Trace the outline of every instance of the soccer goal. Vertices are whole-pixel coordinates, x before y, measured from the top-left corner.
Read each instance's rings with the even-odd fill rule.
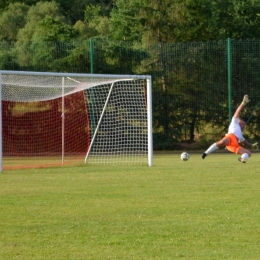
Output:
[[[152,96],[151,77],[144,75],[117,75],[95,74],[59,73],[37,72],[9,71],[1,70],[0,74],[1,92],[0,90],[1,100],[0,126],[2,130],[0,137],[0,170],[7,168],[20,167],[45,167],[51,165],[62,165],[77,160],[81,160],[88,164],[109,164],[120,165],[147,164],[152,167],[153,161],[152,132]]]

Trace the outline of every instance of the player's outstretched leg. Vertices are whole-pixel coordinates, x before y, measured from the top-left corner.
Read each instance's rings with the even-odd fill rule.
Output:
[[[219,149],[219,148],[215,142],[214,144],[212,144],[204,153],[203,152],[201,156],[203,160],[209,153],[215,152],[214,151],[218,149]]]
[[[201,155],[202,159],[203,159],[209,154],[215,151],[221,147],[224,147],[228,145],[229,143],[229,137],[226,136],[224,137],[219,141],[213,144]]]

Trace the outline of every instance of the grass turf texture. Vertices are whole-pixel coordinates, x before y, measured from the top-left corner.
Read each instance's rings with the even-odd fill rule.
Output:
[[[155,155],[153,167],[139,166],[88,166],[82,165],[71,167],[66,166],[57,168],[4,171],[0,176],[0,260],[21,259],[48,259],[52,260],[71,259],[125,259],[241,259],[259,259],[260,251],[260,208],[259,204],[260,190],[259,154],[254,154],[246,164],[238,163],[237,156],[230,154],[211,154],[203,161],[198,154],[192,154],[188,162],[181,161],[179,155]]]

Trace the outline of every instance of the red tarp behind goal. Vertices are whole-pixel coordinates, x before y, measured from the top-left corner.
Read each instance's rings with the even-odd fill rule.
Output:
[[[36,102],[14,102],[2,101],[3,119],[3,156],[61,156],[62,152],[62,98],[53,100]],[[64,97],[65,122],[64,127],[64,154],[67,156],[85,155],[90,143],[90,124],[84,94],[84,92],[80,92]]]

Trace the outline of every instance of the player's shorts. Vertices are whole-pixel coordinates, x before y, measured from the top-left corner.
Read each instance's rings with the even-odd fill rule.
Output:
[[[241,148],[242,148],[239,144],[237,138],[234,134],[226,134],[225,136],[229,138],[229,143],[226,147],[228,151],[229,150],[231,152],[238,154],[238,150]]]

